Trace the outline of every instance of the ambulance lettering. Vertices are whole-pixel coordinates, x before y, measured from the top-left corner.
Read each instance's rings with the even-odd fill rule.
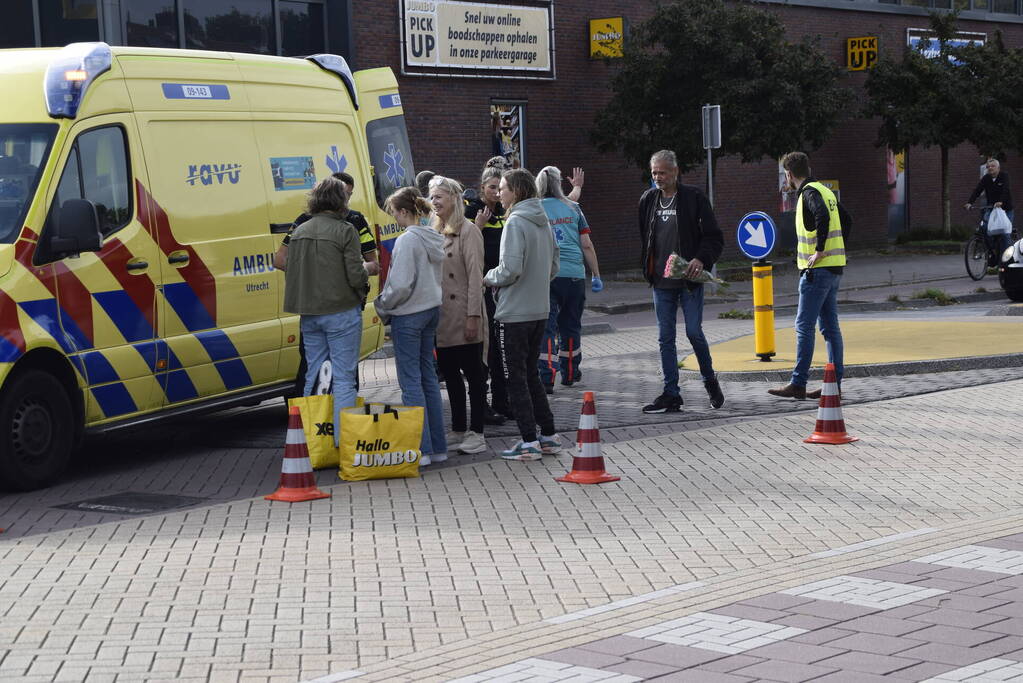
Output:
[[[197,182],[202,186],[212,185],[215,179],[219,185],[224,184],[225,179],[231,184],[237,184],[240,179],[241,164],[234,163],[190,165],[185,182],[192,187],[197,186]]]
[[[357,452],[354,454],[353,467],[376,467],[391,466],[416,463],[420,455],[419,451],[411,449],[403,452],[398,451],[383,453],[363,453]]]
[[[241,257],[235,257],[233,263],[233,276],[242,276],[266,273],[274,271],[272,253],[262,253],[264,254],[244,255]]]

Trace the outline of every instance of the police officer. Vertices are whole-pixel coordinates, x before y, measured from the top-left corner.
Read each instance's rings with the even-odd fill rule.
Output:
[[[820,398],[820,389],[807,393],[806,388],[815,342],[815,324],[819,320],[820,328],[827,344],[828,358],[835,366],[839,389],[843,374],[843,341],[838,319],[837,296],[846,258],[838,202],[833,192],[811,176],[808,157],[804,152],[789,152],[782,159],[787,189],[798,191],[795,218],[797,245],[797,263],[800,273],[798,308],[795,323],[797,341],[796,362],[789,385],[769,390],[771,395],[799,400]]]

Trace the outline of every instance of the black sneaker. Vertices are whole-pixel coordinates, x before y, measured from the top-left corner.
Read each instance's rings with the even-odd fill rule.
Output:
[[[671,412],[680,412],[683,404],[683,399],[679,396],[671,396],[666,394],[662,394],[655,399],[652,403],[643,407],[642,412],[648,414],[655,414]]]
[[[505,424],[506,419],[503,415],[493,409],[489,405],[485,408],[484,419],[484,424],[497,426]]]
[[[544,387],[545,391],[547,395],[553,395],[554,391],[554,385],[552,384],[545,384]]]
[[[719,409],[723,404],[725,399],[717,378],[704,381],[705,388],[709,396],[711,404],[714,409]]]

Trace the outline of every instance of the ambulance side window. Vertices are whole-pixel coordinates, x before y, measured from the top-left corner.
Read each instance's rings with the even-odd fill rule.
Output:
[[[366,126],[366,131],[370,156],[370,162],[374,168],[374,187],[378,203],[382,206],[385,199],[398,188],[415,184],[415,174],[404,116],[398,115],[368,122]]]
[[[130,219],[132,212],[129,172],[124,133],[120,127],[110,126],[88,131],[78,136],[70,153],[51,208],[51,212],[67,200],[73,198],[84,198],[95,204],[100,221],[100,228],[105,237],[125,226]]]

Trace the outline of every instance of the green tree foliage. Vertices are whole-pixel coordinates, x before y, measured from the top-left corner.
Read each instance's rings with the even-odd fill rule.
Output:
[[[968,139],[976,145],[982,154],[990,156],[1001,156],[1010,151],[1023,151],[1023,50],[1006,48],[1000,32],[996,32],[990,40],[982,45],[972,44],[957,51],[965,72],[964,77],[971,90],[966,94],[973,102],[975,111],[972,117]]]
[[[936,146],[940,149],[943,226],[946,234],[951,234],[951,206],[949,172],[949,151],[966,142],[974,143],[983,153],[994,155],[1023,148],[1023,51],[1006,48],[999,33],[985,44],[960,47],[951,42],[957,31],[957,13],[931,14],[931,28],[936,37],[929,43],[921,40],[916,49],[906,49],[899,55],[885,54],[870,72],[864,84],[868,98],[864,115],[880,118],[877,143],[899,151],[918,146],[926,148]]]
[[[897,152],[916,146],[928,147],[939,146],[941,153],[941,171],[943,226],[947,234],[951,232],[949,186],[949,150],[969,140],[975,108],[969,71],[964,68],[957,50],[950,42],[956,32],[956,13],[942,15],[934,13],[931,17],[931,27],[936,37],[929,41],[920,41],[915,50],[908,49],[896,58],[886,53],[869,73],[865,83],[868,100],[864,114],[880,118],[877,145],[886,145]]]
[[[644,170],[653,151],[666,148],[675,150],[683,171],[703,161],[700,107],[706,103],[722,105],[722,153],[740,156],[745,163],[779,156],[794,149],[813,149],[822,145],[851,100],[848,91],[837,83],[842,70],[811,41],[792,43],[785,38],[784,27],[774,14],[756,8],[750,3],[719,0],[678,0],[658,6],[650,19],[632,29],[618,70],[611,82],[612,99],[596,119],[591,138],[601,151],[617,151]]]

